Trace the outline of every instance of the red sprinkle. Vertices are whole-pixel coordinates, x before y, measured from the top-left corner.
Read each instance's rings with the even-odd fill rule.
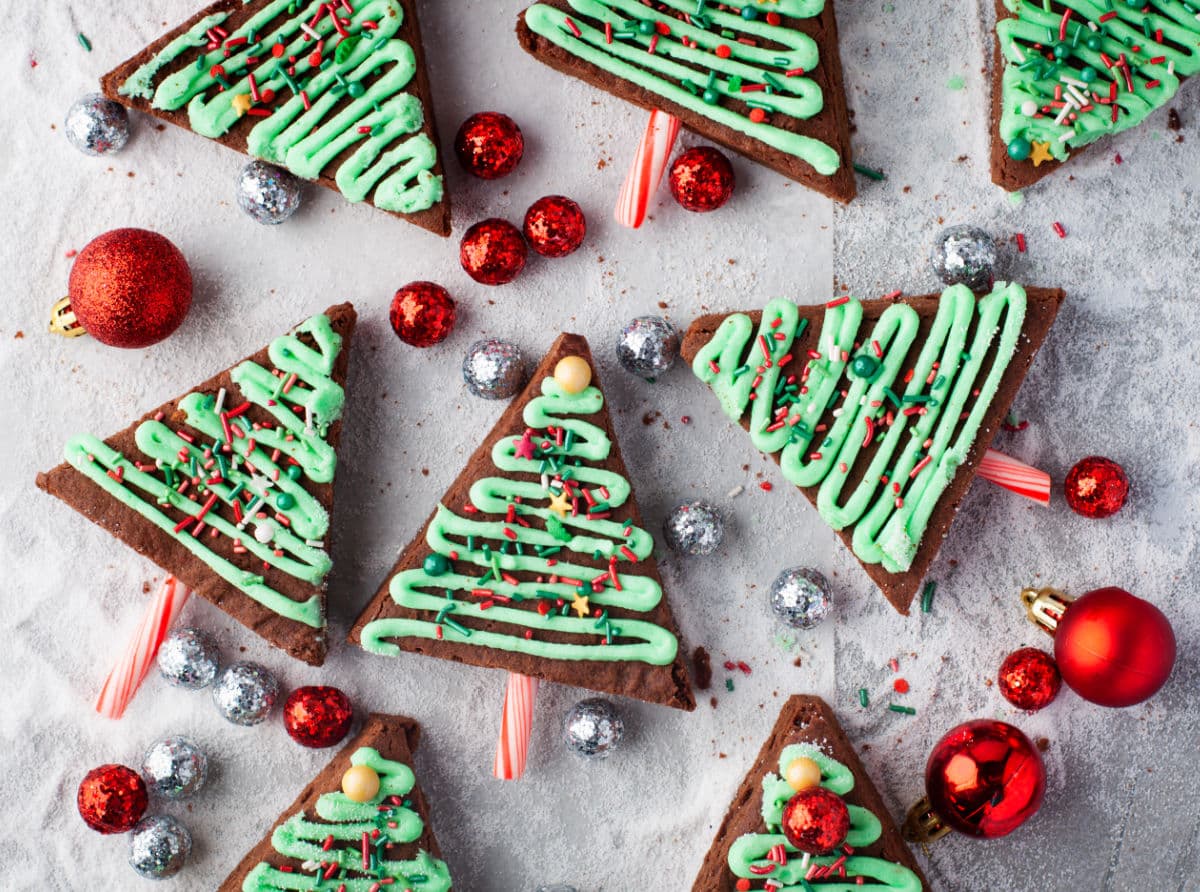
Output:
[[[1026,253],[1026,240],[1023,233],[1018,232],[1015,236],[1017,246],[1020,253]]]
[[[773,489],[772,485],[770,481],[763,481],[760,485],[761,490],[769,492]]]
[[[1066,233],[1065,229],[1061,223],[1057,221],[1053,223],[1053,228],[1055,232],[1059,238],[1066,238]]]
[[[896,678],[893,684],[893,687],[896,692],[902,694],[908,693],[910,689],[909,683],[904,678]]]

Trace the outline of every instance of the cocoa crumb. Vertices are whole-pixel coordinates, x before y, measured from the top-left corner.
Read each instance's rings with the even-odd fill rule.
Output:
[[[703,646],[697,646],[692,653],[693,673],[695,685],[699,690],[708,690],[711,685],[713,675],[710,655]]]

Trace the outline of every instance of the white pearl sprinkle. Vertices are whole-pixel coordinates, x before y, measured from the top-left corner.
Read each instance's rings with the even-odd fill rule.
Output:
[[[273,523],[269,522],[264,522],[256,525],[254,532],[254,537],[259,543],[266,544],[271,542],[274,537],[275,532]]]

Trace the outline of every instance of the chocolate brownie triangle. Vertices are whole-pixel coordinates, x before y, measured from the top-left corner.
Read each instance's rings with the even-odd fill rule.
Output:
[[[668,112],[697,134],[747,156],[820,193],[846,204],[856,193],[833,0],[751,0],[738,8],[706,0],[661,0],[652,4],[634,0],[548,0],[531,6],[518,16],[517,35],[525,50],[549,66],[642,107]]]
[[[689,710],[695,706],[674,620],[663,593],[651,535],[645,531],[586,339],[563,333],[539,365],[526,389],[507,409],[400,558],[351,631],[350,639],[370,652],[394,656],[402,650],[487,667]],[[554,375],[560,361],[590,369],[590,384]]]
[[[799,307],[786,300],[773,300],[763,311],[708,315],[695,320],[685,335],[681,352],[698,376],[713,388],[727,414],[750,432],[753,443],[780,463],[785,479],[801,488],[896,609],[905,615],[945,537],[980,461],[1004,419],[1034,357],[1056,317],[1064,292],[998,282],[991,294],[977,299],[965,286],[953,286],[941,294],[891,300],[838,299],[825,305]]]
[[[420,725],[407,717],[370,714],[361,732],[309,783],[261,841],[246,855],[219,888],[219,892],[270,892],[287,889],[411,889],[426,892],[448,892],[452,879],[441,855],[429,821],[427,803],[413,776],[412,755],[418,744]],[[352,766],[368,766],[380,778],[379,792],[367,802],[354,801],[342,792],[342,778]]]
[[[296,175],[340,192],[349,202],[365,201],[443,237],[450,234],[450,203],[446,190],[428,77],[414,0],[306,0],[218,0],[102,77],[102,90],[109,98],[215,140],[231,148],[288,169]]]
[[[1146,0],[1142,2],[1030,2],[1026,0],[995,0],[996,23],[992,73],[991,168],[993,182],[1011,191],[1026,187],[1049,175],[1098,139],[1139,126],[1151,113],[1171,102],[1184,81],[1200,70],[1200,22],[1195,5],[1173,0]]]
[[[788,699],[771,734],[742,783],[693,884],[692,892],[746,892],[750,890],[820,890],[830,884],[843,888],[855,888],[861,876],[864,888],[897,892],[921,892],[932,888],[903,840],[884,803],[828,704],[816,696],[795,695]],[[789,844],[779,828],[782,810],[795,791],[785,778],[789,763],[798,758],[814,759],[821,769],[821,786],[839,795],[850,810],[851,823],[845,846],[805,862],[802,853]]]
[[[274,645],[312,665],[322,665],[326,651],[326,577],[330,568],[330,517],[350,342],[357,315],[349,303],[331,307],[251,356],[156,409],[105,441],[87,433],[70,439],[64,450],[65,462],[37,477],[37,486],[68,504]]]

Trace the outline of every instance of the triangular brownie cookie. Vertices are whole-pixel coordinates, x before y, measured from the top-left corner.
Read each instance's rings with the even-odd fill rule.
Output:
[[[727,414],[749,431],[756,448],[775,457],[786,479],[801,488],[898,611],[905,614],[943,540],[978,464],[1004,417],[1065,296],[1061,291],[998,283],[991,294],[978,299],[964,285],[953,286],[940,295],[862,302],[844,297],[822,306],[798,307],[787,300],[774,300],[762,311],[700,317],[688,330],[681,350],[697,376],[713,388]]]
[[[551,0],[528,7],[518,18],[517,33],[523,47],[542,62],[647,109],[660,109],[679,118],[684,126],[844,204],[854,197],[856,189],[850,154],[848,115],[843,87],[833,0],[749,0],[738,8],[706,0],[664,0],[651,4],[635,0]]]
[[[1200,5],[1179,0],[1072,0],[1068,3],[1057,0],[995,0],[997,21],[993,64],[991,165],[993,182],[1012,191],[1038,182],[1099,138],[1135,127],[1174,98],[1183,80],[1200,71]]]
[[[450,234],[450,211],[414,0],[218,0],[103,77],[102,90],[109,98],[188,129],[340,192],[350,202],[366,201],[444,237]]]
[[[672,615],[663,593],[651,535],[645,531],[585,338],[563,333],[540,364],[524,392],[509,406],[403,554],[352,630],[349,638],[370,652],[393,655],[405,650],[690,710],[695,706]],[[562,386],[553,374],[561,359],[587,363],[591,383],[579,392],[582,381]]]
[[[61,499],[276,646],[312,665],[322,665],[325,655],[325,579],[330,569],[329,532],[349,347],[356,319],[352,305],[343,303],[313,317],[257,353],[162,406],[105,441],[87,433],[72,438],[64,448],[65,462],[37,478],[38,487]]]
[[[829,705],[816,696],[790,696],[771,734],[738,791],[692,887],[693,892],[746,892],[750,890],[775,890],[779,892],[819,892],[832,884],[839,889],[862,888],[895,892],[920,892],[931,888],[904,841]],[[781,830],[782,815],[789,800],[797,791],[788,780],[789,768],[796,759],[814,760],[820,770],[820,786],[840,796],[850,812],[850,829],[844,843],[831,854],[807,858],[787,841]]]
[[[451,878],[429,824],[427,803],[415,782],[411,756],[418,743],[420,727],[413,719],[372,713],[360,733],[307,785],[295,802],[279,818],[268,834],[247,854],[219,888],[219,892],[274,892],[278,890],[321,889],[363,892],[368,889],[417,890],[421,892],[446,892],[451,889]],[[378,778],[378,793],[366,801],[355,801],[342,791],[342,778],[352,766],[367,766]]]

